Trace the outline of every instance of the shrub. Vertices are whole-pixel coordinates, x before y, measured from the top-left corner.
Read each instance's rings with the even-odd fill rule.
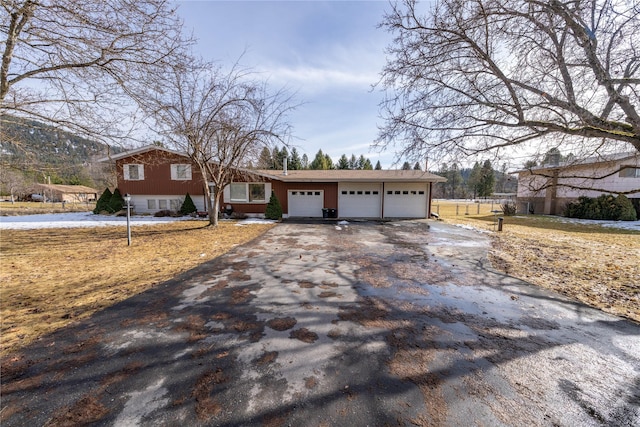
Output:
[[[94,214],[98,214],[101,212],[105,211],[110,212],[109,207],[109,202],[112,196],[112,194],[108,187],[105,190],[99,198],[96,203],[96,206],[93,211]]]
[[[274,192],[272,191],[269,201],[266,207],[265,214],[266,219],[278,220],[282,218],[282,209],[281,205]]]
[[[168,210],[164,209],[166,210],[161,210],[154,213],[154,217],[170,217],[174,216],[174,212],[170,210]]]
[[[616,197],[612,195],[602,195],[597,198],[593,198],[582,196],[576,202],[568,203],[565,208],[564,215],[571,218],[575,218],[601,220],[620,220],[631,221],[637,219],[637,215],[634,207],[630,200],[624,195],[620,195]]]
[[[107,210],[111,213],[119,212],[119,211],[123,209],[124,204],[124,200],[118,188],[116,188],[113,193],[109,201]]]
[[[516,204],[511,202],[508,202],[501,205],[501,208],[505,216],[512,216],[516,214],[517,213],[517,209]]]
[[[197,209],[192,199],[189,194],[190,193],[186,193],[185,199],[180,209],[180,213],[184,215],[188,215],[197,211]]]

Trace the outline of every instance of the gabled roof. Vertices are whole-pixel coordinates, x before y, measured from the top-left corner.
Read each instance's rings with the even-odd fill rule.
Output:
[[[619,152],[621,153],[606,154],[580,159],[575,159],[571,161],[563,162],[556,164],[547,164],[515,171],[511,173],[518,173],[536,171],[559,169],[574,167],[579,166],[583,166],[627,160],[630,159],[640,160],[640,153],[636,152]]]
[[[255,170],[240,168],[237,169],[248,174],[253,174],[261,176],[265,178],[285,182],[388,182],[445,182],[446,178],[428,172],[417,170],[338,170],[334,169],[328,170],[288,170],[286,175],[280,170]],[[98,161],[110,161],[117,160],[145,153],[153,150],[162,151],[185,157],[187,157],[185,153],[180,152],[154,145],[148,145],[139,148],[116,154],[112,156],[101,159]]]
[[[185,153],[169,149],[156,145],[148,145],[141,147],[137,148],[116,154],[105,157],[98,159],[99,162],[104,162],[122,159],[125,158],[145,153],[151,151],[162,151],[180,156],[187,157]]]
[[[446,182],[445,178],[428,172],[417,170],[332,170],[288,170],[286,175],[280,170],[260,170],[254,171],[258,174],[276,180],[287,182],[370,182],[374,181],[397,182]]]
[[[78,185],[69,185],[47,184],[38,184],[39,187],[49,190],[58,191],[62,193],[69,194],[97,193],[97,190],[86,186]]]

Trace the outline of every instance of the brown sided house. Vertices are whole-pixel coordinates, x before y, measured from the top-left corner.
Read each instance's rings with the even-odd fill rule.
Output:
[[[43,195],[45,200],[53,202],[63,202],[76,203],[96,201],[98,191],[90,187],[79,185],[69,185],[47,184],[37,184],[36,188],[38,193]]]
[[[441,177],[427,172],[410,170],[244,170],[241,178],[224,188],[221,209],[231,207],[233,211],[251,215],[263,215],[272,190],[281,203],[284,217],[322,217],[327,214],[341,218],[428,218],[431,211],[431,192],[433,183],[446,181]],[[155,146],[148,146],[111,156],[109,160],[116,161],[117,185],[122,194],[130,193],[135,212],[152,214],[163,209],[178,210],[188,192],[200,212],[206,210],[203,182],[197,169],[183,153]]]

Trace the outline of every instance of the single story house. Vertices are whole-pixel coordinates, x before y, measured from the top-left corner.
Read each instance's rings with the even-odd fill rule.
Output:
[[[284,217],[323,217],[323,209],[334,210],[338,218],[428,218],[431,211],[431,191],[434,183],[445,181],[442,177],[427,172],[410,170],[239,170],[238,180],[224,187],[221,208],[231,207],[234,212],[257,216],[264,215],[272,190],[281,203]],[[122,194],[130,194],[135,212],[151,214],[163,209],[178,210],[188,192],[199,211],[206,211],[202,175],[185,154],[157,146],[147,146],[118,154],[102,161],[115,161],[117,177],[117,187]]]
[[[37,184],[35,191],[43,196],[44,200],[54,202],[64,202],[75,203],[96,201],[98,196],[98,190],[86,186],[78,185],[67,185],[45,184]]]
[[[603,194],[623,194],[634,202],[634,199],[640,199],[640,152],[629,152],[595,157],[534,167],[518,171],[518,188],[517,192],[518,212],[531,212],[554,215],[561,214],[566,204],[576,200],[582,196],[597,197]],[[636,200],[636,207],[640,200]]]

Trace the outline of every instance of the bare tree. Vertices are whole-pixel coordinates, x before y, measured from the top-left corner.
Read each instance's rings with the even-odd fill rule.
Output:
[[[292,96],[284,90],[270,92],[267,83],[256,78],[254,73],[236,63],[229,71],[207,64],[188,68],[177,66],[164,80],[154,82],[154,93],[148,95],[147,109],[152,113],[158,126],[158,130],[174,148],[187,154],[201,173],[211,225],[217,225],[221,198],[225,186],[238,177],[239,173],[250,174],[248,170],[241,170],[248,160],[257,159],[262,149],[279,142],[285,143],[290,131],[290,126],[286,120],[287,113],[296,107],[291,104]]]
[[[395,143],[399,145],[399,157],[441,157],[471,156],[483,152],[492,152],[497,155],[512,154],[517,147],[544,153],[548,147],[561,147],[578,155],[617,150],[640,150],[640,74],[640,3],[636,0],[594,0],[588,1],[532,0],[440,0],[431,6],[418,4],[415,0],[403,0],[393,6],[380,25],[396,36],[388,49],[388,61],[382,72],[380,83],[387,95],[381,106],[386,123],[380,130],[377,146],[382,149]]]
[[[174,11],[175,6],[168,0],[3,0],[0,9],[0,25],[2,62],[0,72],[0,115],[11,115],[31,118],[103,141],[130,135],[138,111],[130,96],[137,91],[136,84],[148,79],[149,73],[158,73],[181,57],[183,47],[189,42],[181,36],[181,23]]]

